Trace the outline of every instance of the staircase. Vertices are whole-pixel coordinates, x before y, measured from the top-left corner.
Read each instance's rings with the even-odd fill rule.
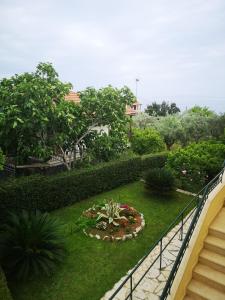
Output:
[[[193,271],[192,278],[190,282],[187,287],[186,295],[183,300],[225,300],[225,205],[216,217],[212,223],[209,228],[208,235],[204,242],[204,246],[199,256],[198,262]]]

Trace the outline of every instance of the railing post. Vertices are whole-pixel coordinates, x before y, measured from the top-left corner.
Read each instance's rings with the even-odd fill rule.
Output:
[[[134,299],[133,298],[133,284],[132,279],[132,275],[131,273],[130,280],[130,300]]]
[[[160,271],[162,268],[162,239],[161,237],[160,244]]]
[[[184,215],[182,212],[181,219],[182,217],[181,222],[180,236],[180,238],[181,242],[183,239],[183,229],[184,221],[183,223],[184,219]]]

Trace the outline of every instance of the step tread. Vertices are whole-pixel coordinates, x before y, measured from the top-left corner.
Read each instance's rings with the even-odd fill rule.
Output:
[[[187,291],[197,295],[203,298],[203,299],[212,300],[225,300],[225,293],[224,293],[213,288],[205,284],[194,279],[193,278],[188,286]]]
[[[205,243],[218,247],[222,249],[225,249],[225,240],[211,235],[208,235],[205,240]]]
[[[210,226],[210,229],[215,230],[220,232],[225,233],[225,208],[222,208],[220,212]]]
[[[203,249],[201,253],[200,252],[200,257],[201,257],[211,262],[221,266],[225,267],[225,256],[222,255],[211,251],[209,250]]]
[[[214,269],[210,267],[199,263],[195,268],[194,271],[194,273],[198,274],[210,280],[211,281],[215,282],[223,286],[225,286],[225,274]]]

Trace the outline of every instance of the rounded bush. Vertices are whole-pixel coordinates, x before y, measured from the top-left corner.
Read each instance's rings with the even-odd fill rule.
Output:
[[[154,153],[165,150],[165,145],[161,136],[160,137],[160,133],[153,128],[140,129],[136,128],[133,131],[131,139],[131,147],[134,152],[140,155]]]
[[[161,193],[161,194],[170,192],[174,190],[175,186],[175,179],[172,172],[170,170],[163,168],[153,168],[155,169],[150,169],[150,170],[146,172],[145,179],[146,188],[154,192]]]
[[[24,280],[34,275],[44,275],[42,274],[50,275],[58,263],[61,262],[65,254],[64,244],[62,235],[60,231],[60,225],[58,220],[45,213],[43,214],[39,212],[33,213],[28,213],[26,210],[18,214],[11,214],[5,224],[2,226],[0,236],[0,256],[2,265],[8,275],[20,280]]]

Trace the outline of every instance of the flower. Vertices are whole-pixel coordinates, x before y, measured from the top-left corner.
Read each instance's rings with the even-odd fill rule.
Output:
[[[120,208],[126,209],[130,209],[130,207],[126,204],[122,204],[121,206],[120,204]]]

